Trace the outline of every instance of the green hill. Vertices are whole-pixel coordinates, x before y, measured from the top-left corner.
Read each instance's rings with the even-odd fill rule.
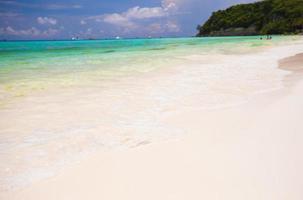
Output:
[[[199,32],[196,36],[219,36],[242,35],[276,34],[297,34],[303,32],[303,0],[263,0],[255,3],[235,5],[225,10],[220,10],[213,13],[203,26],[198,26],[197,28]]]

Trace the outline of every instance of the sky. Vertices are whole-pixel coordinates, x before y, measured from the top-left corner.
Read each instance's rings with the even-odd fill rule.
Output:
[[[118,36],[124,38],[147,37],[177,37],[192,36],[196,34],[196,26],[205,22],[213,11],[226,8],[235,4],[252,2],[255,0],[151,0],[66,0],[0,0],[0,39],[24,40],[43,39],[69,39],[73,37],[78,37],[83,39],[92,38],[113,38]]]

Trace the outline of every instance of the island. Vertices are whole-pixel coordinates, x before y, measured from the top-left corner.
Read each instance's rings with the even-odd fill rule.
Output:
[[[264,0],[253,3],[245,4],[241,4],[230,7],[225,10],[220,10],[213,12],[210,18],[202,25],[197,25],[198,37],[207,36],[244,36],[253,35],[276,34],[303,34],[303,0]]]

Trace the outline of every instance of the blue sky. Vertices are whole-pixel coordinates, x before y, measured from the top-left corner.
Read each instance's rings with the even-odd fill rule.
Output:
[[[234,4],[252,2],[255,0],[152,0],[70,0],[52,0],[48,1],[36,0],[0,0],[0,39],[65,39],[73,37],[88,38],[109,38],[118,36],[123,37],[146,37],[150,36],[154,37],[185,36],[191,36],[195,34],[195,29],[198,24],[204,23],[214,10],[222,9]]]

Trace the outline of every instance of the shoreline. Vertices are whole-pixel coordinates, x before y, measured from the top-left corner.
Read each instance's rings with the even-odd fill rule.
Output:
[[[274,134],[265,130],[274,129],[283,139],[288,139],[285,131],[291,123],[294,127],[296,122],[301,118],[292,118],[293,122],[289,121],[285,126],[275,123],[285,118],[280,119],[276,109],[281,107],[284,112],[289,114],[288,105],[296,97],[303,99],[299,89],[303,87],[299,81],[292,87],[287,86],[281,91],[272,92],[282,96],[268,103],[270,92],[242,105],[215,110],[199,110],[187,109],[166,117],[163,122],[171,125],[180,130],[185,130],[186,134],[175,140],[163,141],[124,150],[114,150],[107,152],[99,151],[74,166],[69,167],[54,177],[40,181],[13,193],[4,194],[4,199],[81,199],[85,198],[96,199],[102,197],[106,199],[184,199],[190,197],[194,198],[201,197],[212,199],[211,192],[215,192],[219,180],[218,190],[223,194],[216,194],[227,200],[230,195],[239,195],[237,199],[243,199],[253,188],[243,188],[242,193],[236,194],[236,189],[223,179],[225,175],[230,182],[233,174],[237,176],[236,185],[241,188],[241,182],[247,181],[248,174],[237,167],[254,170],[238,159],[241,158],[252,164],[256,161],[263,151],[254,149],[248,138],[252,140],[254,145],[260,145],[264,151],[271,151],[266,145],[275,148],[279,147],[274,145],[284,145],[283,140],[274,140],[274,144],[270,143]],[[294,75],[302,80],[301,74],[297,75],[297,70],[291,69],[290,64],[300,62],[292,57],[283,59],[280,69],[284,70],[294,70],[290,75],[292,82]],[[273,159],[281,165],[280,160],[275,157],[275,152],[268,152],[267,158]],[[254,174],[259,180],[250,184],[261,184],[263,179],[259,174]],[[262,197],[266,194],[266,190],[256,187]],[[244,156],[245,151],[254,157],[252,161]],[[197,191],[202,188],[210,188],[203,194]],[[296,108],[302,103],[296,101],[291,107]],[[292,114],[300,117],[300,112],[291,110]],[[258,198],[258,194],[252,193],[251,199]],[[265,139],[263,146],[258,143],[261,138]],[[296,138],[301,137],[296,132],[292,133]],[[233,150],[244,148],[243,153]],[[280,94],[287,90],[291,91],[286,95]],[[224,163],[225,156],[232,159]],[[223,176],[221,178],[216,176],[217,171]],[[227,164],[227,169],[222,169],[223,164]],[[303,127],[297,126],[299,133]],[[259,165],[263,175],[267,176]],[[210,160],[210,165],[203,166]],[[281,169],[284,176],[288,176],[283,170]],[[122,194],[115,194],[117,189]],[[303,196],[296,191],[299,198]],[[55,194],[46,197],[50,192]],[[239,175],[235,169],[241,170]],[[212,175],[216,177],[216,181],[212,179]],[[227,147],[227,153],[222,150]],[[232,174],[225,174],[226,170]],[[154,187],[155,192],[151,193]],[[271,163],[266,163],[272,167]],[[282,133],[279,127],[283,129]],[[258,112],[262,113],[261,117]]]
[[[120,82],[119,78],[128,80],[127,76],[132,77],[129,73],[124,73],[122,77],[119,70],[117,77],[113,76],[108,76],[102,77],[102,70],[87,69],[89,70],[79,71],[78,75],[68,72],[60,74],[53,74],[50,79],[44,77],[35,79],[34,77],[30,77],[24,80],[20,79],[22,84],[18,86],[18,80],[14,80],[3,84],[0,88],[0,108],[6,108],[12,103],[17,102],[33,95],[39,96],[49,92],[54,93],[65,89],[70,90],[76,89],[77,87],[82,88],[89,87],[102,86],[104,83],[106,87],[111,85],[109,84],[117,85],[110,82]],[[228,51],[222,50],[211,52],[213,51],[207,52],[211,54],[211,60],[216,60],[216,58],[225,59],[223,56],[227,58],[231,55],[243,55],[250,59],[249,55],[253,55],[257,53],[261,55],[269,49],[289,45],[294,45],[294,41],[299,41],[299,36],[284,36],[288,39],[285,41],[278,37],[276,42],[270,41],[260,42],[263,44],[257,44],[261,41],[255,41],[253,45],[248,47],[248,43],[243,43],[244,47],[242,48],[237,47],[235,51],[231,51],[228,47]],[[152,69],[144,69],[131,72],[136,74],[137,77],[144,76],[148,78],[150,73],[161,73],[167,71],[171,68],[180,65],[180,60],[186,60],[186,65],[190,65],[200,63],[207,64],[204,62],[214,62],[207,59],[197,60],[189,58],[192,54],[184,57],[178,53],[178,55],[172,54],[171,53],[167,55],[175,62],[170,67],[170,63],[166,66],[158,66]],[[206,56],[202,49],[200,56]],[[101,77],[102,83],[95,81]],[[194,57],[199,54],[195,55],[195,51],[192,51]],[[111,71],[106,70],[105,74]],[[144,74],[146,70],[147,70],[148,74]],[[243,38],[241,39],[245,40],[248,38]],[[244,65],[246,63],[242,61]],[[114,71],[110,73],[115,73]]]

